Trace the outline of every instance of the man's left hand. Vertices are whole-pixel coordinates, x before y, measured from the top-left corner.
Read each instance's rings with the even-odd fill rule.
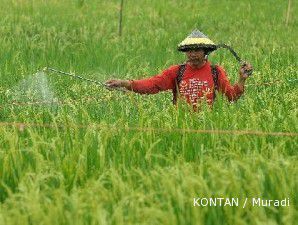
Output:
[[[247,78],[251,75],[253,68],[251,64],[247,62],[244,62],[241,66],[239,72],[239,83],[244,83]]]

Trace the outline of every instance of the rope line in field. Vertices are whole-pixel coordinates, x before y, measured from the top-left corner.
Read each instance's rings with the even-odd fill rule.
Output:
[[[49,105],[53,104],[66,105],[70,102],[78,102],[83,100],[90,101],[90,100],[94,101],[97,99],[93,96],[85,96],[85,97],[78,99],[70,99],[62,101],[61,100],[57,100],[53,101],[54,100],[48,101],[41,101],[23,102],[12,102],[0,105],[0,109],[5,107],[6,106],[21,106],[40,105]],[[279,83],[286,83],[285,80],[273,80],[275,81],[266,82],[262,83],[250,84],[244,85],[247,87],[249,87],[268,86]],[[297,79],[292,79],[286,80],[286,81],[290,83],[293,82],[298,81],[298,77]]]
[[[72,103],[82,101],[95,101],[96,99],[95,97],[89,96],[84,96],[83,98],[77,99],[58,100],[39,101],[21,102],[14,101],[12,102],[0,105],[0,109],[5,107],[6,106],[22,106],[39,105],[56,105],[54,104],[63,105],[67,105],[68,103]]]
[[[267,136],[279,136],[298,137],[298,132],[267,132],[263,131],[245,130],[226,130],[212,129],[208,130],[200,129],[193,129],[171,128],[167,128],[145,127],[119,127],[97,124],[96,123],[92,124],[72,124],[74,125],[67,124],[63,124],[41,123],[32,123],[10,122],[0,122],[0,127],[15,127],[22,131],[27,128],[46,128],[53,129],[62,128],[66,129],[75,128],[82,129],[82,128],[86,129],[90,128],[91,129],[105,129],[117,131],[124,131],[131,132],[129,131],[142,132],[150,132],[171,133],[175,132],[177,133],[181,133],[204,134],[215,134],[220,135],[218,134],[235,135],[244,135]]]

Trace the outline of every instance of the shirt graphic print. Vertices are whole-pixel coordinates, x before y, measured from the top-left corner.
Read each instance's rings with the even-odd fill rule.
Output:
[[[207,99],[207,103],[208,101],[208,97],[206,97],[210,94],[212,94],[212,91],[207,80],[203,80],[196,78],[190,78],[192,79],[182,80],[179,87],[180,91],[180,95],[185,97],[187,101],[193,105],[196,105],[204,99]]]

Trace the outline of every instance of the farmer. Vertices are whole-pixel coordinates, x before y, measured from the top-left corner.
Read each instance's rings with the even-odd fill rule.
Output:
[[[107,88],[116,88],[123,87],[131,91],[141,94],[154,94],[161,91],[172,90],[173,92],[173,103],[176,104],[178,98],[184,100],[195,108],[199,107],[202,102],[205,101],[210,105],[214,102],[216,91],[223,93],[227,97],[229,101],[235,101],[243,94],[245,81],[252,70],[252,66],[248,63],[241,65],[239,72],[239,79],[237,83],[231,86],[223,67],[211,65],[207,58],[208,54],[216,49],[216,45],[205,35],[199,31],[195,30],[184,40],[178,45],[178,50],[186,53],[187,60],[185,64],[172,66],[162,72],[162,73],[149,78],[137,80],[125,80],[113,79],[106,82]]]

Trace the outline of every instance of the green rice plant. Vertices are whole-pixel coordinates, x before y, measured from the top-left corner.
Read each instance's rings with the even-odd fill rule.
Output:
[[[191,224],[294,224],[297,219],[298,184],[297,151],[298,112],[297,107],[297,47],[296,43],[297,31],[297,7],[293,4],[286,24],[288,5],[287,1],[179,1],[124,1],[122,36],[118,36],[118,25],[120,1],[73,1],[1,0],[0,41],[0,224]],[[244,96],[235,103],[228,103],[226,99],[218,95],[212,110],[204,105],[201,111],[195,112],[183,103],[177,108],[171,105],[172,94],[168,92],[152,95],[125,94],[106,90],[99,86],[55,74],[36,76],[37,72],[46,66],[82,75],[87,78],[104,81],[110,78],[137,79],[154,75],[171,65],[183,62],[185,57],[176,51],[177,44],[194,28],[202,29],[214,42],[230,44],[245,59],[251,62],[254,67],[254,75],[248,79]],[[237,80],[238,66],[236,60],[226,50],[219,50],[209,56],[210,61],[224,66],[232,83]],[[200,207],[194,206],[194,198],[221,198],[239,198],[240,205],[229,207],[212,206]],[[251,198],[274,199],[289,199],[289,206],[284,207],[268,206],[253,206]],[[194,130],[251,131],[255,134],[199,133]],[[285,81],[269,85],[253,85],[275,80]],[[276,132],[292,133],[294,136],[275,136]],[[246,207],[242,207],[246,197],[248,201]]]

